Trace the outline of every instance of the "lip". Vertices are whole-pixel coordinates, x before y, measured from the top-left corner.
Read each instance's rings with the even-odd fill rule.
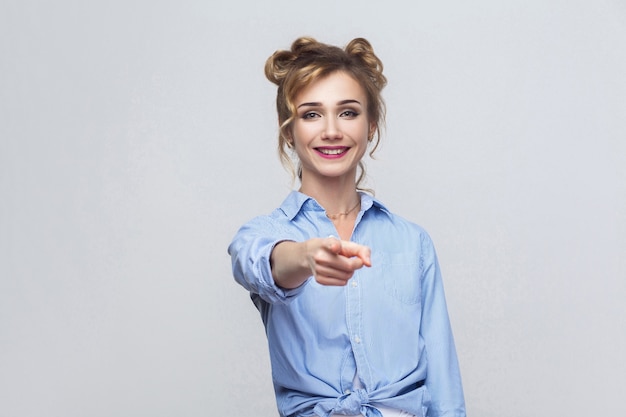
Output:
[[[327,146],[321,147],[314,148],[318,155],[326,159],[337,159],[341,158],[347,154],[350,147],[342,146]]]

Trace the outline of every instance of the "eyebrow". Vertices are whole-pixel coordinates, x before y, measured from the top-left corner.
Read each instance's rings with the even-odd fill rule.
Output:
[[[306,103],[299,104],[297,108],[306,107],[321,107],[323,103],[319,102],[306,102]],[[345,99],[347,100],[342,100],[337,103],[338,105],[353,104],[355,103],[361,105],[361,104],[358,100],[352,99]]]

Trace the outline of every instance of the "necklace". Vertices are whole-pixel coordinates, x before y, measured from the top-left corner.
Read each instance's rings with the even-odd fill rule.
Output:
[[[347,211],[334,214],[330,214],[326,213],[326,215],[329,219],[334,220],[339,218],[343,216],[346,216],[356,209],[356,208],[360,206],[360,199],[355,206],[348,210]]]

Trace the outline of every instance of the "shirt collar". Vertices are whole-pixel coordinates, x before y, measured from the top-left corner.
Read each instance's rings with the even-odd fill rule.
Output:
[[[300,211],[317,211],[324,212],[324,210],[315,199],[298,191],[293,190],[283,202],[280,208],[289,219],[289,220],[293,220]],[[386,206],[372,196],[363,192],[359,192],[361,200],[361,210],[366,211],[373,207],[382,211],[388,214],[390,213]]]

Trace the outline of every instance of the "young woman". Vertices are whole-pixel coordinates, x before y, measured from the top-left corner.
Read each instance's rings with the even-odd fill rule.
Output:
[[[463,391],[438,262],[431,239],[422,228],[396,215],[360,187],[365,152],[376,150],[385,113],[381,91],[386,83],[382,64],[367,40],[356,38],[343,49],[308,38],[298,38],[288,50],[277,51],[266,62],[265,71],[267,78],[278,86],[279,151],[283,162],[289,164],[292,155],[296,160],[300,189],[291,192],[281,206],[269,215],[257,217],[241,227],[229,247],[234,277],[251,295],[266,328],[277,404],[281,416],[435,416],[458,417],[465,416]]]

